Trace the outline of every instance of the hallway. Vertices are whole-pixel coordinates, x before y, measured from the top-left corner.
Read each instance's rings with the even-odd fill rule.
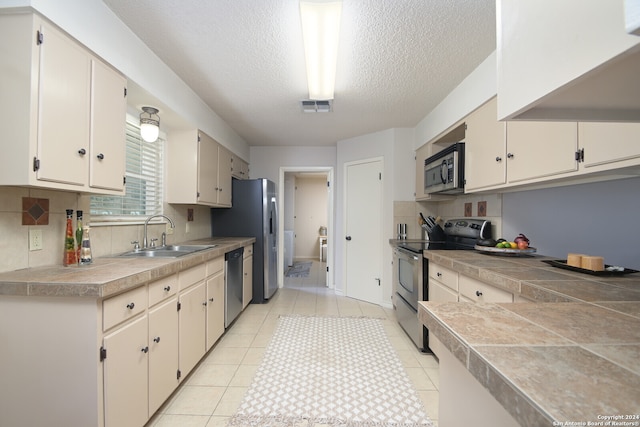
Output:
[[[285,278],[284,288],[280,288],[268,304],[250,304],[172,396],[146,426],[164,427],[169,426],[192,427],[223,427],[239,405],[262,359],[266,347],[276,327],[279,315],[289,314],[332,316],[369,316],[384,319],[384,328],[410,379],[418,392],[433,423],[437,426],[438,412],[438,364],[433,356],[421,354],[399,326],[392,311],[379,306],[336,295],[324,285],[326,274],[326,264],[314,260],[308,277]]]

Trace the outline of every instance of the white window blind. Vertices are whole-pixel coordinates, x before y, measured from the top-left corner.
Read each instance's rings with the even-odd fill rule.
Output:
[[[90,208],[92,224],[99,222],[111,222],[115,221],[128,222],[136,222],[151,215],[162,213],[163,199],[163,149],[165,141],[160,137],[155,143],[148,143],[142,140],[140,136],[139,125],[126,121],[126,194],[122,196],[91,196]]]

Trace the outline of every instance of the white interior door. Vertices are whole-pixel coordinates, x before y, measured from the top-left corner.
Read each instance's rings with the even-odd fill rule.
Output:
[[[345,167],[346,184],[345,192],[345,287],[347,296],[380,305],[382,298],[381,275],[382,253],[382,159],[374,159],[357,162],[347,163]]]

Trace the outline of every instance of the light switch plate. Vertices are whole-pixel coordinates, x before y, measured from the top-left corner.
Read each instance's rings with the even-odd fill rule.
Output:
[[[29,232],[29,251],[42,250],[43,248],[43,235],[41,229],[30,229]]]

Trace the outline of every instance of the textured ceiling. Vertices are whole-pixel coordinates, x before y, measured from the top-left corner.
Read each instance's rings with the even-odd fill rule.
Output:
[[[413,127],[495,49],[495,0],[344,0],[333,112],[324,114],[301,113],[300,101],[308,97],[298,0],[103,0],[120,19],[250,145],[333,145],[340,140],[394,127]]]

